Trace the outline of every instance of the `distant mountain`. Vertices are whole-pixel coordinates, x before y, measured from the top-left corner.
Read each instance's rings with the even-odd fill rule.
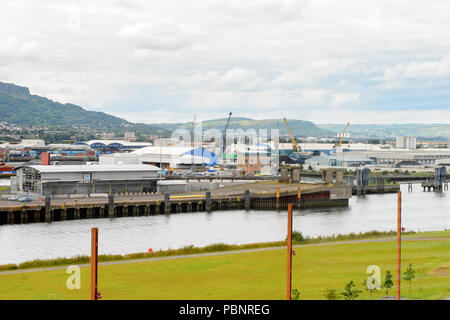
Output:
[[[0,83],[0,120],[3,121],[20,125],[61,126],[83,126],[107,128],[116,128],[130,123],[127,121],[107,114],[102,112],[88,111],[79,106],[71,104],[62,104],[43,97],[35,95],[31,95],[29,89],[12,84],[4,83]]]
[[[53,101],[47,98],[31,94],[28,88],[19,86],[12,84],[0,82],[0,121],[23,126],[44,126],[66,128],[70,128],[73,126],[89,128],[102,131],[115,132],[120,134],[126,131],[135,131],[141,133],[154,133],[163,136],[169,135],[170,132],[161,127],[147,124],[131,123],[123,119],[102,112],[90,111],[86,110],[79,106],[70,103],[64,104]]]
[[[289,135],[288,131],[284,122],[282,119],[276,119],[254,120],[249,118],[239,117],[231,117],[229,129],[236,129],[240,128],[244,130],[253,129],[257,130],[262,129],[267,129],[268,136],[270,133],[270,129],[275,129],[278,127],[281,135]],[[312,122],[300,120],[288,120],[288,123],[292,131],[295,136],[301,136],[305,137],[310,136],[326,136],[332,134],[329,131],[319,128]],[[218,129],[223,131],[226,125],[228,118],[221,118],[219,119],[203,121],[202,125],[205,129],[209,127]],[[189,129],[193,127],[192,122],[178,126]]]
[[[450,135],[450,124],[388,124],[384,125],[366,124],[350,124],[348,131],[352,137],[361,136],[383,138],[393,138],[397,136],[413,136],[421,138],[440,138],[449,139]],[[318,127],[325,130],[330,131],[336,134],[344,130],[345,124],[319,124]]]
[[[88,111],[79,106],[70,103],[64,104],[36,95],[32,95],[28,88],[12,84],[0,82],[0,121],[26,126],[44,126],[64,128],[81,127],[86,127],[91,129],[114,132],[119,134],[129,130],[145,134],[152,133],[162,136],[170,136],[171,132],[177,128],[193,129],[192,122],[180,123],[168,123],[154,124],[132,123],[120,118],[102,112]],[[288,131],[282,119],[255,120],[243,117],[232,117],[230,124],[230,129],[276,129],[278,124],[281,135],[287,135]],[[317,127],[314,123],[300,120],[289,120],[289,125],[295,136],[326,136],[332,134],[330,131]],[[229,118],[221,118],[212,120],[202,121],[205,131],[208,127],[223,130]]]

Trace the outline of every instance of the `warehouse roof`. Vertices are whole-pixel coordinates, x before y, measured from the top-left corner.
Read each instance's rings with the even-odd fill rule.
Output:
[[[90,165],[33,165],[27,166],[25,165],[21,167],[29,167],[34,169],[40,172],[48,173],[59,172],[111,172],[144,171],[158,171],[161,169],[152,165],[134,164],[112,165],[105,165],[94,164]]]

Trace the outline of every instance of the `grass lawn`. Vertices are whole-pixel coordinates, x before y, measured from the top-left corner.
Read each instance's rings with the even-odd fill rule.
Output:
[[[286,251],[281,248],[267,251],[169,260],[121,264],[99,267],[99,287],[104,299],[284,299],[286,280]],[[369,300],[369,293],[363,289],[363,281],[367,279],[366,268],[370,265],[378,265],[381,269],[382,282],[388,269],[395,277],[396,243],[392,242],[383,242],[323,245],[309,247],[295,248],[296,254],[293,258],[293,287],[299,290],[301,294],[300,299],[324,299],[323,291],[328,288],[342,289],[350,280],[354,280],[357,288],[363,291],[360,298]],[[418,278],[423,275],[423,280],[413,279],[411,294],[408,282],[402,281],[402,295],[414,299],[439,299],[450,296],[450,232],[418,234],[422,237],[432,235],[440,237],[449,237],[448,240],[416,241],[405,241],[402,246],[403,270],[411,263],[416,270]],[[80,290],[70,290],[66,288],[66,281],[69,275],[63,270],[36,272],[8,275],[0,274],[0,299],[89,299],[89,288],[90,268],[82,268],[82,284]],[[383,296],[385,290],[372,294],[372,299]],[[388,294],[395,295],[394,288]]]

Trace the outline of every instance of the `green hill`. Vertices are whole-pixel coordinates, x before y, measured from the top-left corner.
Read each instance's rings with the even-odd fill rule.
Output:
[[[441,124],[367,124],[351,124],[348,130],[351,136],[355,137],[359,136],[383,138],[393,138],[397,136],[413,136],[421,138],[442,138],[446,141],[450,136],[450,124],[441,123]],[[344,124],[320,124],[318,127],[331,132],[336,133],[341,132],[345,126]]]
[[[28,88],[0,82],[0,110],[1,116],[0,121],[25,126],[44,126],[64,128],[70,129],[74,126],[92,128],[98,130],[110,131],[120,133],[130,130],[145,134],[152,133],[162,136],[170,136],[171,132],[177,128],[186,128],[192,130],[192,122],[182,123],[168,123],[154,124],[132,123],[120,118],[102,112],[88,111],[79,106],[70,103],[64,104],[36,95],[31,95]],[[287,135],[288,131],[282,119],[255,120],[242,117],[231,118],[230,129],[275,129],[279,121],[280,135]],[[321,129],[311,122],[299,120],[289,120],[289,124],[295,136],[322,136],[330,133],[325,130]],[[226,118],[204,121],[203,126],[205,131],[209,127],[223,130],[227,122]]]
[[[0,105],[1,121],[21,125],[58,126],[66,127],[77,126],[84,126],[110,129],[119,127],[128,124],[127,121],[107,114],[102,112],[88,111],[78,106],[71,104],[62,104],[43,97],[35,95],[31,95],[28,88],[0,82]]]
[[[270,133],[270,129],[276,129],[277,125],[280,131],[280,135],[288,135],[288,131],[282,119],[273,119],[255,120],[243,117],[231,117],[229,129],[242,129],[244,130],[253,129],[257,130],[262,129],[267,129],[268,136]],[[308,121],[298,120],[287,120],[292,131],[295,136],[327,136],[331,134],[329,131],[318,128],[314,123]],[[202,122],[203,130],[206,130],[208,127],[218,129],[224,131],[228,118],[218,118],[220,119],[207,120]],[[177,128],[184,128],[192,131],[193,127],[192,121],[187,123],[174,123],[157,124],[169,130],[174,130]]]

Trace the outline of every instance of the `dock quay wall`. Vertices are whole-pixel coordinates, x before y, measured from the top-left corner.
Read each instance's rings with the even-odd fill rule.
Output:
[[[106,198],[70,199],[57,199],[45,202],[20,204],[21,203],[5,204],[0,204],[0,225],[13,224],[40,223],[59,221],[83,219],[109,218],[171,214],[190,212],[208,212],[220,210],[276,210],[287,209],[288,203],[293,203],[295,208],[300,209],[340,206],[348,206],[348,199],[333,199],[330,195],[330,189],[304,191],[299,198],[297,192],[267,193],[254,193],[247,190],[243,193],[218,196],[211,196],[210,192],[199,195],[161,195],[157,197],[146,197],[138,195],[128,196],[127,198],[110,196]]]

